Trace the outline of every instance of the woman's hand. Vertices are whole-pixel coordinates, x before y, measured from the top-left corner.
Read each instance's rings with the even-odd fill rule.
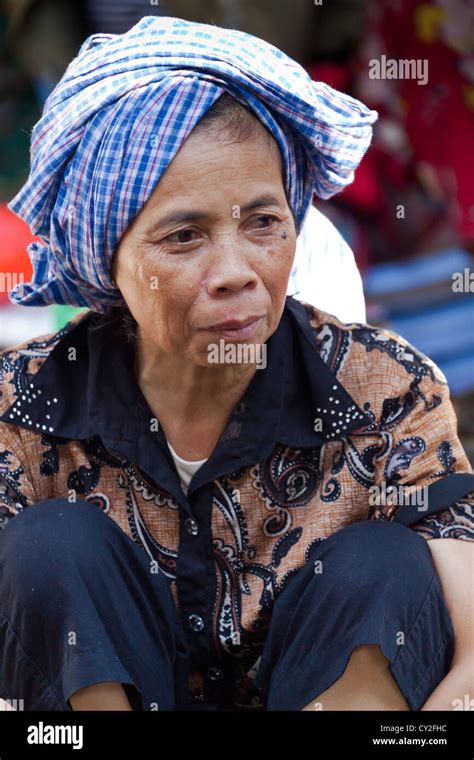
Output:
[[[474,658],[472,656],[464,661],[461,660],[452,667],[448,673],[429,697],[419,711],[424,711],[433,710],[437,711],[458,710],[474,710],[474,680],[473,676],[474,664],[473,666]]]
[[[450,670],[420,709],[424,711],[429,710],[474,710],[474,542],[457,539],[440,538],[428,541],[436,570],[440,579],[443,592],[453,625],[455,636],[455,651]]]

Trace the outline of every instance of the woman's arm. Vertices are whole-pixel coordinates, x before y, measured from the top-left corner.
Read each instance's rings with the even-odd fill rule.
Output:
[[[428,541],[435,567],[438,574],[445,599],[452,621],[455,634],[455,651],[450,670],[420,709],[424,711],[429,710],[452,710],[457,709],[474,710],[474,542],[460,539],[439,538]]]

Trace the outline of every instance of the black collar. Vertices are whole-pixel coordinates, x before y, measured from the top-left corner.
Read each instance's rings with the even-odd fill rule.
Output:
[[[136,381],[133,369],[134,350],[114,326],[102,325],[102,316],[90,311],[75,323],[66,327],[62,336],[21,396],[0,416],[0,420],[59,438],[80,440],[99,435],[105,447],[121,454],[138,465],[165,487],[181,494],[165,436],[158,421],[158,432],[149,423],[154,416]],[[314,447],[345,437],[351,432],[371,423],[370,417],[361,410],[320,355],[309,319],[312,309],[287,296],[284,312],[277,329],[267,342],[267,367],[256,371],[242,399],[236,407],[212,455],[193,479],[193,490],[203,483],[261,460],[272,452],[277,443],[299,448]],[[157,480],[157,444],[171,465],[172,475],[159,468],[161,480]],[[318,427],[317,417],[322,420],[322,429]]]

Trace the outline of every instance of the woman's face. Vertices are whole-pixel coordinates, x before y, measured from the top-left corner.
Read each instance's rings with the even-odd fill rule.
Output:
[[[225,342],[256,344],[265,342],[276,329],[283,310],[289,277],[296,248],[296,232],[293,217],[285,196],[278,145],[270,139],[262,126],[257,133],[246,141],[229,143],[223,139],[203,131],[192,132],[168,167],[150,198],[122,237],[113,259],[112,275],[138,325],[141,338],[152,341],[156,347],[202,366],[208,366],[209,346],[224,338]]]

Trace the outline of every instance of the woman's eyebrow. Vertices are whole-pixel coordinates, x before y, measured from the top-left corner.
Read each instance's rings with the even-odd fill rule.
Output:
[[[152,232],[172,224],[188,221],[196,221],[209,219],[213,217],[213,214],[197,210],[189,210],[185,211],[174,211],[154,221],[147,231]],[[280,201],[277,196],[270,194],[265,194],[253,200],[247,204],[240,206],[240,211],[245,212],[261,206],[275,205],[280,206]]]

